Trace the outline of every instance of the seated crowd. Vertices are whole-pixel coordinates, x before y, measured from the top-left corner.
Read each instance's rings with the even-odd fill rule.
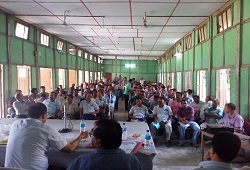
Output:
[[[44,86],[40,86],[40,93],[36,88],[32,88],[31,93],[27,98],[24,97],[21,90],[16,91],[15,97],[12,97],[8,103],[8,111],[9,117],[24,118],[30,118],[15,121],[11,127],[8,144],[7,143],[5,165],[7,167],[16,167],[30,169],[48,169],[48,161],[47,152],[50,147],[65,152],[71,152],[76,149],[80,141],[88,136],[88,132],[83,132],[71,142],[65,141],[58,132],[43,123],[48,119],[61,119],[64,113],[71,119],[97,120],[90,135],[92,135],[91,143],[95,149],[94,152],[80,156],[72,162],[68,169],[141,169],[140,161],[133,155],[127,154],[120,149],[122,132],[120,124],[113,120],[106,120],[109,118],[114,120],[114,113],[118,108],[118,100],[121,96],[125,103],[125,109],[128,113],[128,121],[139,122],[146,122],[150,129],[153,138],[156,143],[158,131],[163,130],[166,137],[166,144],[169,148],[171,144],[171,135],[173,131],[179,138],[179,146],[185,145],[186,141],[185,135],[188,128],[192,130],[191,145],[198,147],[197,139],[200,133],[200,129],[206,128],[206,124],[214,124],[219,123],[233,126],[236,132],[243,132],[244,119],[236,112],[236,106],[232,103],[226,103],[224,110],[218,106],[218,101],[211,96],[207,96],[204,102],[200,100],[199,95],[193,95],[191,88],[182,93],[169,86],[165,87],[162,83],[155,83],[147,82],[142,78],[139,83],[132,79],[123,79],[119,76],[114,82],[103,81],[95,82],[89,84],[85,83],[76,88],[73,83],[68,92],[60,85],[54,92],[47,93]],[[224,156],[221,151],[216,149],[218,141],[223,140],[215,137],[212,142],[213,145],[211,149],[206,155],[208,160],[216,161]],[[206,162],[201,162],[200,167],[207,166]],[[223,134],[230,139],[235,137],[225,134]],[[235,154],[227,160],[231,161],[235,156]],[[39,158],[42,162],[36,162]],[[18,143],[14,142],[19,139]]]

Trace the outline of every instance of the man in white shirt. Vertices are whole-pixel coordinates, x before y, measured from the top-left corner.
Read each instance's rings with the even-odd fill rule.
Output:
[[[71,152],[77,148],[80,141],[84,138],[88,137],[88,132],[81,132],[79,136],[71,142],[69,143],[64,139],[62,137],[56,130],[45,124],[47,117],[47,109],[45,105],[41,103],[35,103],[29,107],[28,112],[28,119],[20,120],[14,122],[11,127],[8,141],[6,149],[5,167],[12,167],[26,169],[34,169],[45,170],[49,167],[47,154],[51,146],[54,150],[59,150],[65,152]]]
[[[27,118],[28,110],[28,108],[31,103],[28,101],[24,101],[23,98],[23,94],[21,93],[17,93],[15,96],[16,100],[13,104],[13,106],[15,110],[16,114],[16,118]]]
[[[66,114],[68,118],[73,119],[77,119],[81,118],[79,116],[79,108],[77,103],[73,102],[73,95],[71,94],[70,93],[67,97],[67,101],[65,102],[61,108],[62,113],[66,112],[64,113]]]
[[[212,107],[212,103],[213,97],[211,96],[207,96],[205,100],[205,102],[200,109],[200,116],[201,122],[199,123],[203,123],[205,120],[205,111],[207,108]]]
[[[193,98],[194,101],[188,105],[192,107],[193,107],[195,114],[194,112],[195,120],[198,124],[200,120],[200,112],[202,105],[203,107],[204,102],[202,101],[200,101],[200,97],[198,95],[194,95]]]
[[[136,105],[132,106],[129,112],[129,116],[128,116],[131,120],[132,121],[146,121],[146,119],[144,118],[148,117],[148,110],[146,106],[142,105],[142,101],[140,97],[136,97]]]
[[[92,98],[93,98],[91,93],[87,93],[86,96],[86,100],[81,101],[79,108],[80,110],[80,119],[89,120],[97,120],[97,115],[99,112],[99,108],[94,99],[93,101]]]
[[[153,112],[154,122],[151,123],[150,128],[151,133],[154,140],[156,140],[156,133],[157,133],[156,129],[163,128],[165,129],[166,135],[166,143],[168,148],[170,145],[170,137],[172,133],[172,131],[171,118],[173,114],[171,108],[165,104],[163,103],[165,102],[164,97],[159,97],[158,100],[158,105],[155,106],[153,110]]]

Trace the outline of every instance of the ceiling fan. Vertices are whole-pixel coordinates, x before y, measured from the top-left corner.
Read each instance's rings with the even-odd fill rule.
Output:
[[[144,27],[148,27],[147,22],[147,20],[146,11],[145,14],[143,18],[143,25]]]

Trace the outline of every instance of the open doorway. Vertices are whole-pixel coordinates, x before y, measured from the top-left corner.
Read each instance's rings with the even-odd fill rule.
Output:
[[[185,90],[193,88],[192,87],[191,75],[191,71],[189,71],[185,73]]]
[[[48,68],[40,68],[40,84],[41,86],[45,86],[47,92],[51,92],[52,90],[53,85],[52,82],[52,69]]]
[[[78,81],[79,87],[84,81],[83,77],[84,75],[83,74],[85,73],[81,70],[79,70],[79,76],[78,74],[79,78],[78,77],[79,83]]]
[[[181,72],[177,72],[177,91],[182,92],[182,88],[181,87],[182,83],[181,79],[182,81],[181,76]]]
[[[89,71],[85,71],[85,82],[89,83]]]
[[[219,101],[219,106],[223,108],[224,108],[225,104],[229,102],[230,102],[230,69],[221,69],[216,71],[216,97]]]
[[[204,70],[200,70],[202,71],[197,71],[197,95],[199,95],[201,101],[205,101],[206,95],[206,71]]]
[[[93,83],[93,72],[89,72],[89,79],[90,83]]]
[[[28,66],[17,66],[17,68],[18,82],[17,80],[18,89],[22,91],[23,95],[29,95],[30,93],[31,86],[30,75],[30,67]]]
[[[59,85],[62,85],[63,88],[65,88],[65,69],[59,69],[59,75],[58,73],[59,81]]]
[[[69,70],[69,85],[71,88],[72,84],[76,84],[76,71],[74,70]]]

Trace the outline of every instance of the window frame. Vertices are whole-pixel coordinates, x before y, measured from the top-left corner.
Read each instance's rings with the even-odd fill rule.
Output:
[[[64,45],[64,41],[60,40],[57,40],[57,50],[62,51],[63,51]],[[61,49],[58,48],[58,44],[59,42],[62,43],[61,48]]]
[[[23,22],[16,21],[15,26],[15,34],[14,35],[19,38],[27,40],[29,40],[29,29],[30,31],[29,26],[26,26],[28,25],[21,23]],[[18,24],[22,26],[23,26],[24,29],[23,36],[18,36],[17,33],[17,28]],[[27,28],[28,29],[27,34],[27,38],[24,37],[25,32],[25,28]]]
[[[198,30],[198,43],[200,43],[206,40],[207,40],[208,36],[207,38],[207,23],[204,24],[198,27],[197,32]]]
[[[232,27],[233,23],[233,6],[232,4],[230,5],[222,11],[216,15],[217,31],[217,33],[220,33],[226,30],[231,27]],[[231,15],[229,19],[228,17],[229,13]],[[224,19],[226,18],[226,23],[225,23]],[[230,24],[229,22],[230,20]],[[224,25],[226,24],[226,26]]]
[[[192,33],[188,34],[186,37],[185,35],[184,41],[185,39],[186,50],[187,50],[193,47],[192,44]]]
[[[43,32],[40,32],[40,44],[49,47],[50,44],[50,36],[47,34]],[[45,37],[48,38],[48,41],[46,41],[47,42],[47,44],[44,43],[44,41],[42,42],[42,39],[44,40],[46,40],[44,39]],[[43,38],[42,38],[43,37]]]

